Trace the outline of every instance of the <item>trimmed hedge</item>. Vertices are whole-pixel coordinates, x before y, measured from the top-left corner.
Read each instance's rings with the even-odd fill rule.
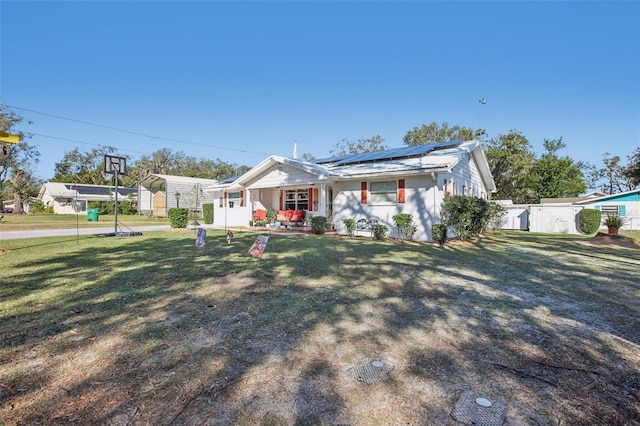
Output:
[[[207,203],[202,205],[204,220],[205,224],[213,224],[214,215],[213,204],[209,203]]]
[[[441,245],[442,245],[446,242],[447,238],[447,226],[442,224],[436,224],[432,226],[432,236],[433,240],[437,242]]]
[[[345,226],[347,231],[347,235],[352,238],[356,227],[356,223],[355,219],[351,218],[346,218],[348,219],[343,219],[343,222]]]
[[[414,235],[416,231],[416,227],[413,223],[413,218],[411,214],[404,213],[400,213],[393,216],[392,218],[396,227],[397,231],[398,238],[401,240],[406,240],[404,239],[412,240]]]
[[[587,235],[594,234],[599,229],[601,222],[602,217],[600,210],[592,209],[582,209],[579,214],[579,228],[582,233]]]
[[[328,224],[328,218],[324,216],[312,216],[311,219],[311,223],[312,233],[316,235],[322,235],[324,234]]]
[[[186,228],[187,226],[189,215],[189,208],[169,208],[169,217],[170,223],[172,228]]]
[[[388,233],[388,229],[385,225],[379,224],[374,227],[373,232],[373,239],[379,241],[383,241]]]

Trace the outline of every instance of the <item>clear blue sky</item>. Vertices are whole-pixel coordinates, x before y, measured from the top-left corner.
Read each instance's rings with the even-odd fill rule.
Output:
[[[165,147],[199,158],[219,159],[240,165],[254,166],[270,154],[290,156],[296,141],[299,152],[324,157],[341,140],[381,135],[390,147],[401,147],[407,130],[433,122],[487,129],[490,138],[517,129],[528,138],[539,155],[543,140],[562,138],[568,147],[560,154],[598,164],[606,151],[625,159],[640,143],[640,2],[419,2],[300,2],[44,1],[0,1],[0,97],[3,104],[26,109],[14,111],[34,123],[19,130],[78,142],[35,135],[31,140],[43,155],[36,175],[46,179],[53,177],[54,164],[75,147],[90,151],[96,145],[114,145],[121,155],[141,156]],[[88,122],[156,137],[152,138],[56,118],[32,111]],[[161,137],[190,143],[172,142],[156,138]]]

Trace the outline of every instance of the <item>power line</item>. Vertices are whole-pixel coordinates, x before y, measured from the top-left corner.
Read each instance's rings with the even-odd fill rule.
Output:
[[[184,144],[231,151],[269,156],[271,154],[260,152],[226,147],[176,139],[157,136],[118,128],[94,123],[82,120],[66,117],[25,108],[6,104],[2,104],[3,106],[14,109],[38,114],[54,118],[78,123],[90,126],[97,127],[138,136],[170,142],[175,142]],[[57,137],[41,135],[47,137],[92,145],[91,143],[83,142]],[[105,145],[97,145],[101,147]]]
[[[81,144],[95,146],[103,148],[116,148],[112,145],[107,145],[101,144],[82,141],[66,138],[36,133],[29,132],[25,132],[26,135],[32,136],[36,136],[59,140],[71,142]],[[146,152],[138,151],[127,149],[118,149],[124,151],[140,154],[147,155],[151,153]]]

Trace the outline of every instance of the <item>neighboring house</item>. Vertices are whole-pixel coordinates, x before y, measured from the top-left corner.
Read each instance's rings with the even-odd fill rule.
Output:
[[[88,202],[93,201],[105,202],[115,200],[115,187],[111,186],[68,183],[50,182],[45,182],[41,188],[38,197],[43,202],[46,207],[53,207],[54,214],[75,214],[77,213],[86,214]],[[135,188],[130,188],[118,187],[118,199],[136,201],[137,191]]]
[[[203,188],[216,184],[218,180],[199,178],[159,174],[150,174],[140,182],[138,193],[138,212],[141,214],[159,217],[164,217],[168,216],[169,209],[175,207],[189,208],[193,211],[195,216],[199,217],[202,209],[202,205],[206,203],[211,203],[215,200],[212,195],[203,193]]]
[[[448,195],[468,195],[487,199],[489,194],[495,191],[495,185],[481,144],[477,141],[451,141],[447,142],[320,159],[309,162],[277,156],[270,156],[244,175],[205,188],[205,193],[212,193],[218,201],[214,205],[214,226],[248,226],[255,212],[262,209],[272,209],[280,211],[304,211],[307,217],[315,215],[330,217],[338,233],[345,234],[344,218],[375,220],[389,228],[392,237],[396,235],[392,217],[399,213],[410,213],[417,228],[413,238],[417,241],[431,241],[431,227],[439,222],[442,199]]]
[[[580,197],[568,198],[543,198],[539,204],[527,205],[514,205],[504,201],[498,201],[507,208],[507,214],[501,223],[500,229],[519,229],[534,232],[574,234],[580,234],[579,223],[579,214],[582,209],[589,208],[601,210],[603,218],[609,214],[615,214],[623,217],[625,221],[622,230],[640,230],[640,189],[617,194],[607,195],[596,192]],[[526,228],[522,225],[526,223]],[[603,224],[601,228],[606,228]]]
[[[640,230],[640,189],[633,190],[611,195],[607,195],[599,197],[577,202],[576,205],[585,208],[590,208],[600,210],[603,217],[614,214],[623,217],[625,223],[621,229],[626,230]]]

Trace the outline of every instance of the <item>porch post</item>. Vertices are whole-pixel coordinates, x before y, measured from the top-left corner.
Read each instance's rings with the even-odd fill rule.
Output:
[[[321,216],[325,216],[326,218],[326,185],[324,182],[320,183],[319,204],[319,215]]]

